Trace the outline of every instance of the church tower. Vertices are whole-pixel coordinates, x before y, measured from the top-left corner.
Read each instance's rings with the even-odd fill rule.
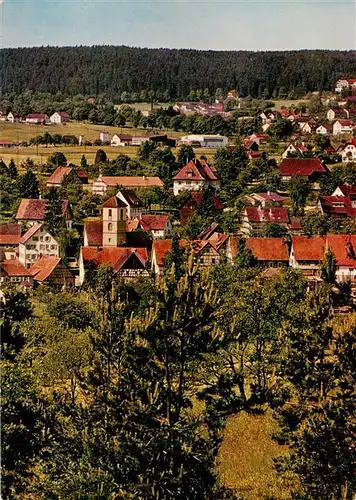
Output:
[[[102,205],[103,225],[103,247],[116,247],[125,245],[126,241],[126,229],[127,209],[125,204],[117,196],[113,196]]]

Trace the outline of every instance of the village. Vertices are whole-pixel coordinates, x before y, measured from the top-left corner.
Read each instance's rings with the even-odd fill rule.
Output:
[[[98,144],[104,146],[141,148],[146,144],[153,144],[152,148],[187,148],[187,156],[168,185],[157,175],[109,175],[99,168],[97,176],[88,182],[88,171],[72,164],[57,166],[43,181],[37,198],[23,198],[19,200],[17,210],[0,226],[1,284],[11,283],[27,288],[45,284],[59,288],[83,286],[88,268],[111,265],[115,274],[125,280],[144,278],[158,281],[164,274],[167,254],[171,251],[173,237],[177,238],[181,247],[194,254],[198,266],[208,268],[226,260],[233,263],[238,253],[239,241],[243,240],[266,279],[288,266],[302,272],[313,289],[322,281],[320,270],[326,252],[331,251],[336,258],[336,282],[356,282],[356,232],[352,224],[356,219],[356,184],[345,181],[335,184],[328,194],[320,194],[320,186],[337,164],[351,170],[356,158],[356,108],[352,107],[355,100],[356,79],[343,79],[336,82],[334,105],[328,108],[323,123],[312,115],[288,110],[268,109],[259,114],[259,130],[243,137],[235,146],[230,138],[217,134],[187,134],[174,139],[163,133],[134,135],[101,131]],[[247,168],[271,161],[279,180],[278,189],[262,191],[258,188],[267,184],[265,176],[249,178],[244,191],[239,194],[239,208],[226,198],[227,183],[219,177],[224,165],[217,168],[213,159],[198,153],[202,148],[234,154],[237,149],[244,151]],[[62,198],[60,216],[68,230],[76,229],[79,242],[76,253],[67,254],[56,235],[51,233],[46,215],[50,190],[60,191],[64,181],[93,196],[99,201],[89,217],[84,217],[82,226],[73,227],[73,206],[69,200]],[[56,112],[50,116],[38,113],[22,116],[11,111],[0,116],[0,121],[12,123],[24,121],[30,128],[33,124],[61,124],[70,122],[70,116],[64,112]],[[268,154],[267,147],[272,139],[269,130],[288,123],[294,127],[279,159]],[[312,213],[335,221],[339,229],[336,235],[331,231],[309,234],[299,216]],[[183,115],[190,113],[220,115],[227,119],[232,112],[224,112],[224,104],[185,103],[175,107]],[[166,209],[164,203],[152,204],[140,199],[140,193],[166,191],[178,201],[174,209]],[[289,190],[290,183],[297,179],[296,190],[308,188],[308,199],[298,207]],[[198,214],[204,214],[204,224],[189,238],[183,229]],[[0,139],[3,150],[20,146],[21,141]],[[223,215],[233,217],[233,222],[227,231],[220,222]],[[242,99],[236,91],[229,91],[227,101],[233,99],[238,107]],[[209,203],[213,206],[210,215],[203,210]],[[339,140],[337,148],[332,145],[334,137]],[[339,97],[345,90],[350,92],[344,98]],[[79,137],[78,147],[84,138]]]

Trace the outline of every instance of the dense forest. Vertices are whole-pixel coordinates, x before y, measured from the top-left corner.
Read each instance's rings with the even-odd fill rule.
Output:
[[[66,95],[74,95],[80,93],[98,95],[104,93],[110,98],[119,101],[123,92],[154,92],[157,99],[185,99],[192,89],[203,89],[212,95],[219,89],[226,91],[234,87],[244,96],[263,97],[273,97],[280,96],[299,97],[310,91],[332,90],[338,77],[356,75],[356,60],[354,51],[303,51],[259,52],[237,51],[204,51],[192,50],[135,48],[122,46],[100,46],[86,47],[47,47],[4,49],[0,51],[1,78],[0,87],[2,93],[14,92],[19,93],[29,89],[45,92],[55,93],[59,91]]]

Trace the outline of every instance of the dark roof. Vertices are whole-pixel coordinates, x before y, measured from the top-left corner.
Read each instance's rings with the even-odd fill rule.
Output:
[[[21,220],[36,220],[40,221],[44,220],[46,209],[47,199],[22,199],[16,215],[16,219]],[[63,199],[62,204],[62,215],[64,215],[68,208],[68,201]]]
[[[325,173],[326,171],[325,167],[321,163],[320,159],[316,158],[284,158],[280,164],[279,167],[281,175],[288,176],[298,175],[305,176],[309,176],[316,172],[319,173]]]
[[[116,196],[112,196],[112,197],[102,204],[102,208],[126,208],[126,207],[125,203]]]

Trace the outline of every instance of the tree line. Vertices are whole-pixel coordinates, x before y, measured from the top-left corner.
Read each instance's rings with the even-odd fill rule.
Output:
[[[204,51],[180,49],[152,49],[121,46],[43,47],[8,49],[0,50],[3,63],[2,80],[2,93],[14,92],[17,94],[29,89],[53,93],[60,91],[65,95],[83,94],[97,96],[104,94],[118,102],[127,100],[127,93],[136,93],[136,100],[156,100],[186,99],[193,90],[203,97],[214,97],[218,89],[224,92],[236,88],[243,96],[264,97],[300,97],[310,91],[333,90],[336,80],[341,76],[352,76],[356,74],[356,64],[353,51],[310,50],[267,52],[235,51]],[[60,67],[60,79],[58,73]]]

